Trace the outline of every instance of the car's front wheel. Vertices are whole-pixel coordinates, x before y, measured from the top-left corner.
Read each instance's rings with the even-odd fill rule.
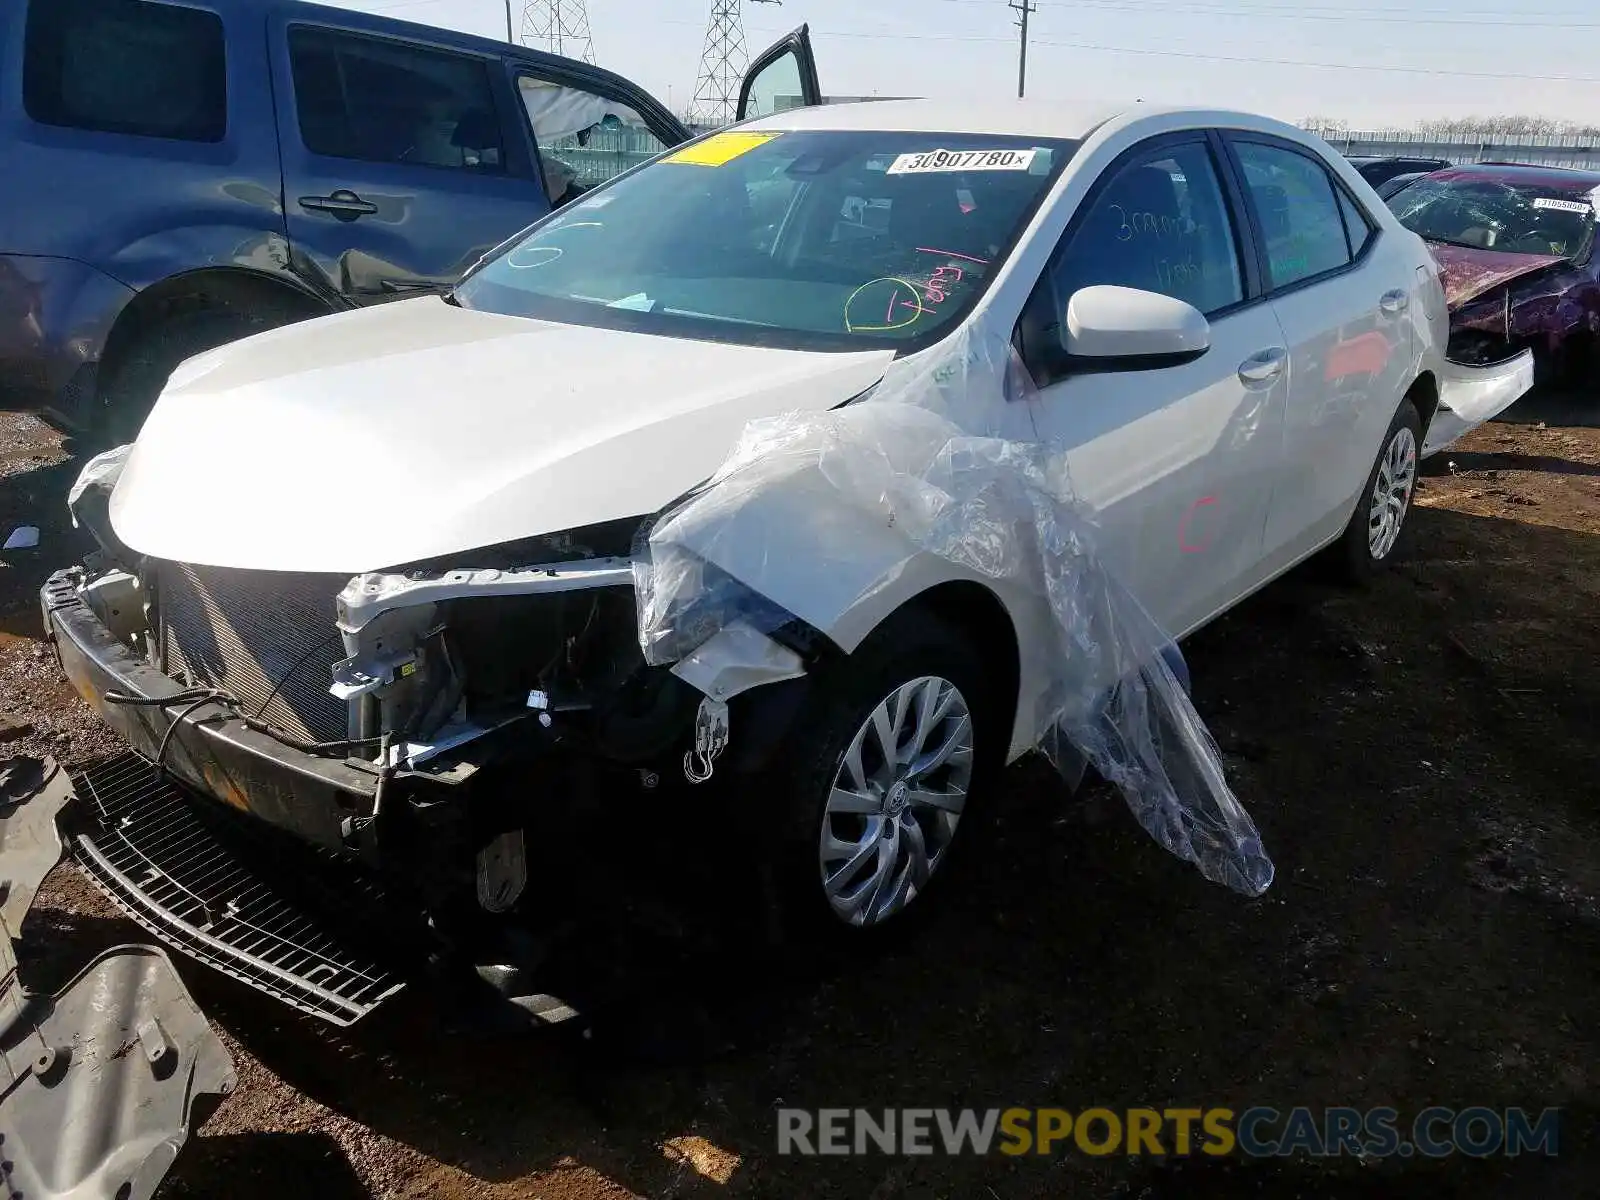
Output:
[[[1389,428],[1346,531],[1336,549],[1343,575],[1354,581],[1362,581],[1387,565],[1393,558],[1410,511],[1416,483],[1423,434],[1420,414],[1409,398],[1401,404]]]
[[[911,608],[891,619],[852,655],[826,668],[815,678],[812,694],[776,764],[752,802],[777,805],[782,813],[780,842],[773,846],[787,922],[791,930],[849,942],[878,937],[925,910],[931,893],[946,886],[976,835],[990,782],[1003,757],[1004,714],[977,646],[933,613]]]

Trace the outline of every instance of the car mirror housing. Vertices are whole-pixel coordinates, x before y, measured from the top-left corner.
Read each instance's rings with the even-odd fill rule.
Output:
[[[1070,297],[1062,327],[1062,347],[1071,358],[1099,360],[1109,367],[1120,362],[1160,364],[1197,357],[1209,348],[1209,323],[1203,314],[1189,303],[1160,293],[1118,286],[1100,285],[1081,288]]]

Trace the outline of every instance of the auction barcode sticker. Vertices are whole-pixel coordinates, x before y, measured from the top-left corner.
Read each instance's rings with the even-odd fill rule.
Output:
[[[1594,210],[1590,203],[1552,198],[1539,197],[1533,200],[1533,207],[1537,209],[1546,209],[1589,214]]]
[[[902,154],[886,169],[888,175],[961,171],[996,170],[1025,171],[1030,168],[1037,150],[983,150],[951,151],[941,149],[923,152]]]

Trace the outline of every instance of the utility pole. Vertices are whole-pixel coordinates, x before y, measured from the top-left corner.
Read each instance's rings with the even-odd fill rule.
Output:
[[[1037,11],[1037,4],[1032,0],[1008,0],[1008,7],[1020,13],[1019,25],[1020,31],[1018,97],[1023,98],[1025,94],[1027,65],[1028,29],[1030,12]]]
[[[515,39],[513,28],[512,0],[505,0],[505,12],[507,39],[508,43],[515,43]]]

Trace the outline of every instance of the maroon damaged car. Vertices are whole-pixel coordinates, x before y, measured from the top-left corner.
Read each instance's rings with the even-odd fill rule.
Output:
[[[1593,380],[1600,363],[1600,265],[1595,256],[1596,224],[1600,209],[1600,172],[1511,164],[1474,164],[1434,171],[1408,184],[1386,200],[1403,225],[1426,239],[1440,267],[1451,317],[1450,358],[1476,364],[1502,360],[1524,348],[1533,348],[1538,379],[1571,382]]]

